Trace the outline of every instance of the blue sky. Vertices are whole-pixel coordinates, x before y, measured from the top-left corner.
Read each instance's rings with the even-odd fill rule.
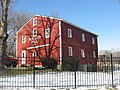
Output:
[[[58,17],[62,18],[70,22],[88,30],[98,35],[98,42],[99,50],[106,50],[115,49],[120,50],[120,40],[119,42],[120,36],[120,4],[119,4],[116,2],[120,0],[17,0],[17,2],[14,6],[15,9],[18,10],[23,11],[27,11],[33,14],[37,14],[50,16],[51,14],[51,12],[56,12],[58,15]]]

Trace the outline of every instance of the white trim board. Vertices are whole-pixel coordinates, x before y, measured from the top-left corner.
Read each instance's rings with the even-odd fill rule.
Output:
[[[26,48],[29,49],[39,48],[42,47],[49,46],[49,44],[44,44],[46,45],[35,46]]]

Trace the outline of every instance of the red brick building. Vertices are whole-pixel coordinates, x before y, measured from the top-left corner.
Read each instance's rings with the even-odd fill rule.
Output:
[[[68,57],[79,57],[80,61],[80,70],[82,65],[83,70],[86,71],[88,66],[95,66],[95,68],[97,64],[98,50],[97,39],[97,35],[80,27],[73,24],[64,20],[52,17],[42,16],[38,15],[34,15],[16,34],[17,34],[16,48],[17,56],[19,60],[19,65],[25,64],[28,65],[32,63],[33,61],[33,56],[35,56],[37,60],[39,60],[43,57],[51,57],[56,59],[59,66],[60,65],[62,64],[62,59]],[[34,64],[38,65],[42,65],[41,62],[37,62]]]

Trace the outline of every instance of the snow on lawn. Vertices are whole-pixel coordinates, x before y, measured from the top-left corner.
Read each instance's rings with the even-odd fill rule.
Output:
[[[42,89],[30,88],[12,88],[14,87],[10,88],[11,87],[7,88],[0,88],[0,90],[120,90],[120,86],[114,88],[112,87],[104,87],[90,88],[81,88],[71,89],[73,88],[69,89],[67,88],[61,89],[51,88],[53,89],[49,88]]]
[[[98,89],[99,90],[103,90],[98,88],[98,86],[108,86],[112,84],[112,76],[110,72],[109,73],[97,72],[76,72],[76,84],[75,81],[75,73],[73,72],[47,72],[41,73],[42,72],[35,74],[35,84],[36,88],[38,87],[38,88],[40,87],[42,89],[47,88],[75,88],[75,84],[77,85],[76,88],[79,88],[79,90],[84,90],[82,88],[84,88],[84,89],[85,90],[88,90],[84,87],[90,87],[90,89],[93,85],[93,87],[97,87]],[[31,88],[34,84],[34,82],[33,78],[34,78],[33,74],[21,74],[23,75],[18,75],[14,77],[0,77],[0,86],[4,87],[7,86],[12,86],[16,87],[14,86],[23,87],[27,87],[31,86]],[[113,77],[114,85],[116,85],[116,86],[120,85],[120,71],[118,72],[119,71],[114,71],[114,79]],[[24,89],[14,89],[17,90],[26,90]],[[8,89],[10,90],[14,90],[13,87],[12,89]],[[80,88],[78,87],[83,87],[81,88]],[[39,89],[37,89],[37,90],[41,90]],[[49,89],[45,89],[47,90]],[[97,86],[94,86],[95,85]]]

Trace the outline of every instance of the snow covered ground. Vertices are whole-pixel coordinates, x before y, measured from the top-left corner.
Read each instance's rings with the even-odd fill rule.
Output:
[[[20,86],[17,88],[13,88],[15,87],[9,88],[7,87],[3,90],[26,90],[26,86],[29,87],[27,90],[49,90],[54,88],[56,90],[66,90],[66,88],[71,88],[70,90],[88,90],[89,87],[89,90],[114,90],[114,89],[108,89],[104,88],[107,87],[111,85],[112,83],[112,76],[110,72],[109,73],[97,72],[76,72],[76,77],[74,72],[48,72],[40,73],[42,72],[35,74],[35,77],[32,75],[34,74],[25,74],[19,75],[12,77],[0,77],[0,86],[1,90],[4,88],[1,87],[10,86],[8,87],[15,86]],[[116,90],[120,90],[120,86],[119,88],[120,83],[120,71],[114,71],[114,75],[113,84],[119,89],[115,89]],[[38,87],[39,89],[34,89],[31,87],[28,86],[33,86],[35,84],[36,88]],[[75,83],[77,89],[71,89],[74,88],[75,88]],[[34,81],[34,77],[35,78],[35,82]],[[23,88],[18,88],[21,87]],[[74,79],[76,78],[76,80]]]
[[[5,88],[0,88],[0,90],[120,90],[120,86],[114,88],[110,87],[104,87],[90,88],[81,88],[71,89],[73,88],[67,89],[69,88],[64,89],[60,89],[52,88],[53,89],[49,88],[42,89],[28,88],[7,88],[9,87]]]

